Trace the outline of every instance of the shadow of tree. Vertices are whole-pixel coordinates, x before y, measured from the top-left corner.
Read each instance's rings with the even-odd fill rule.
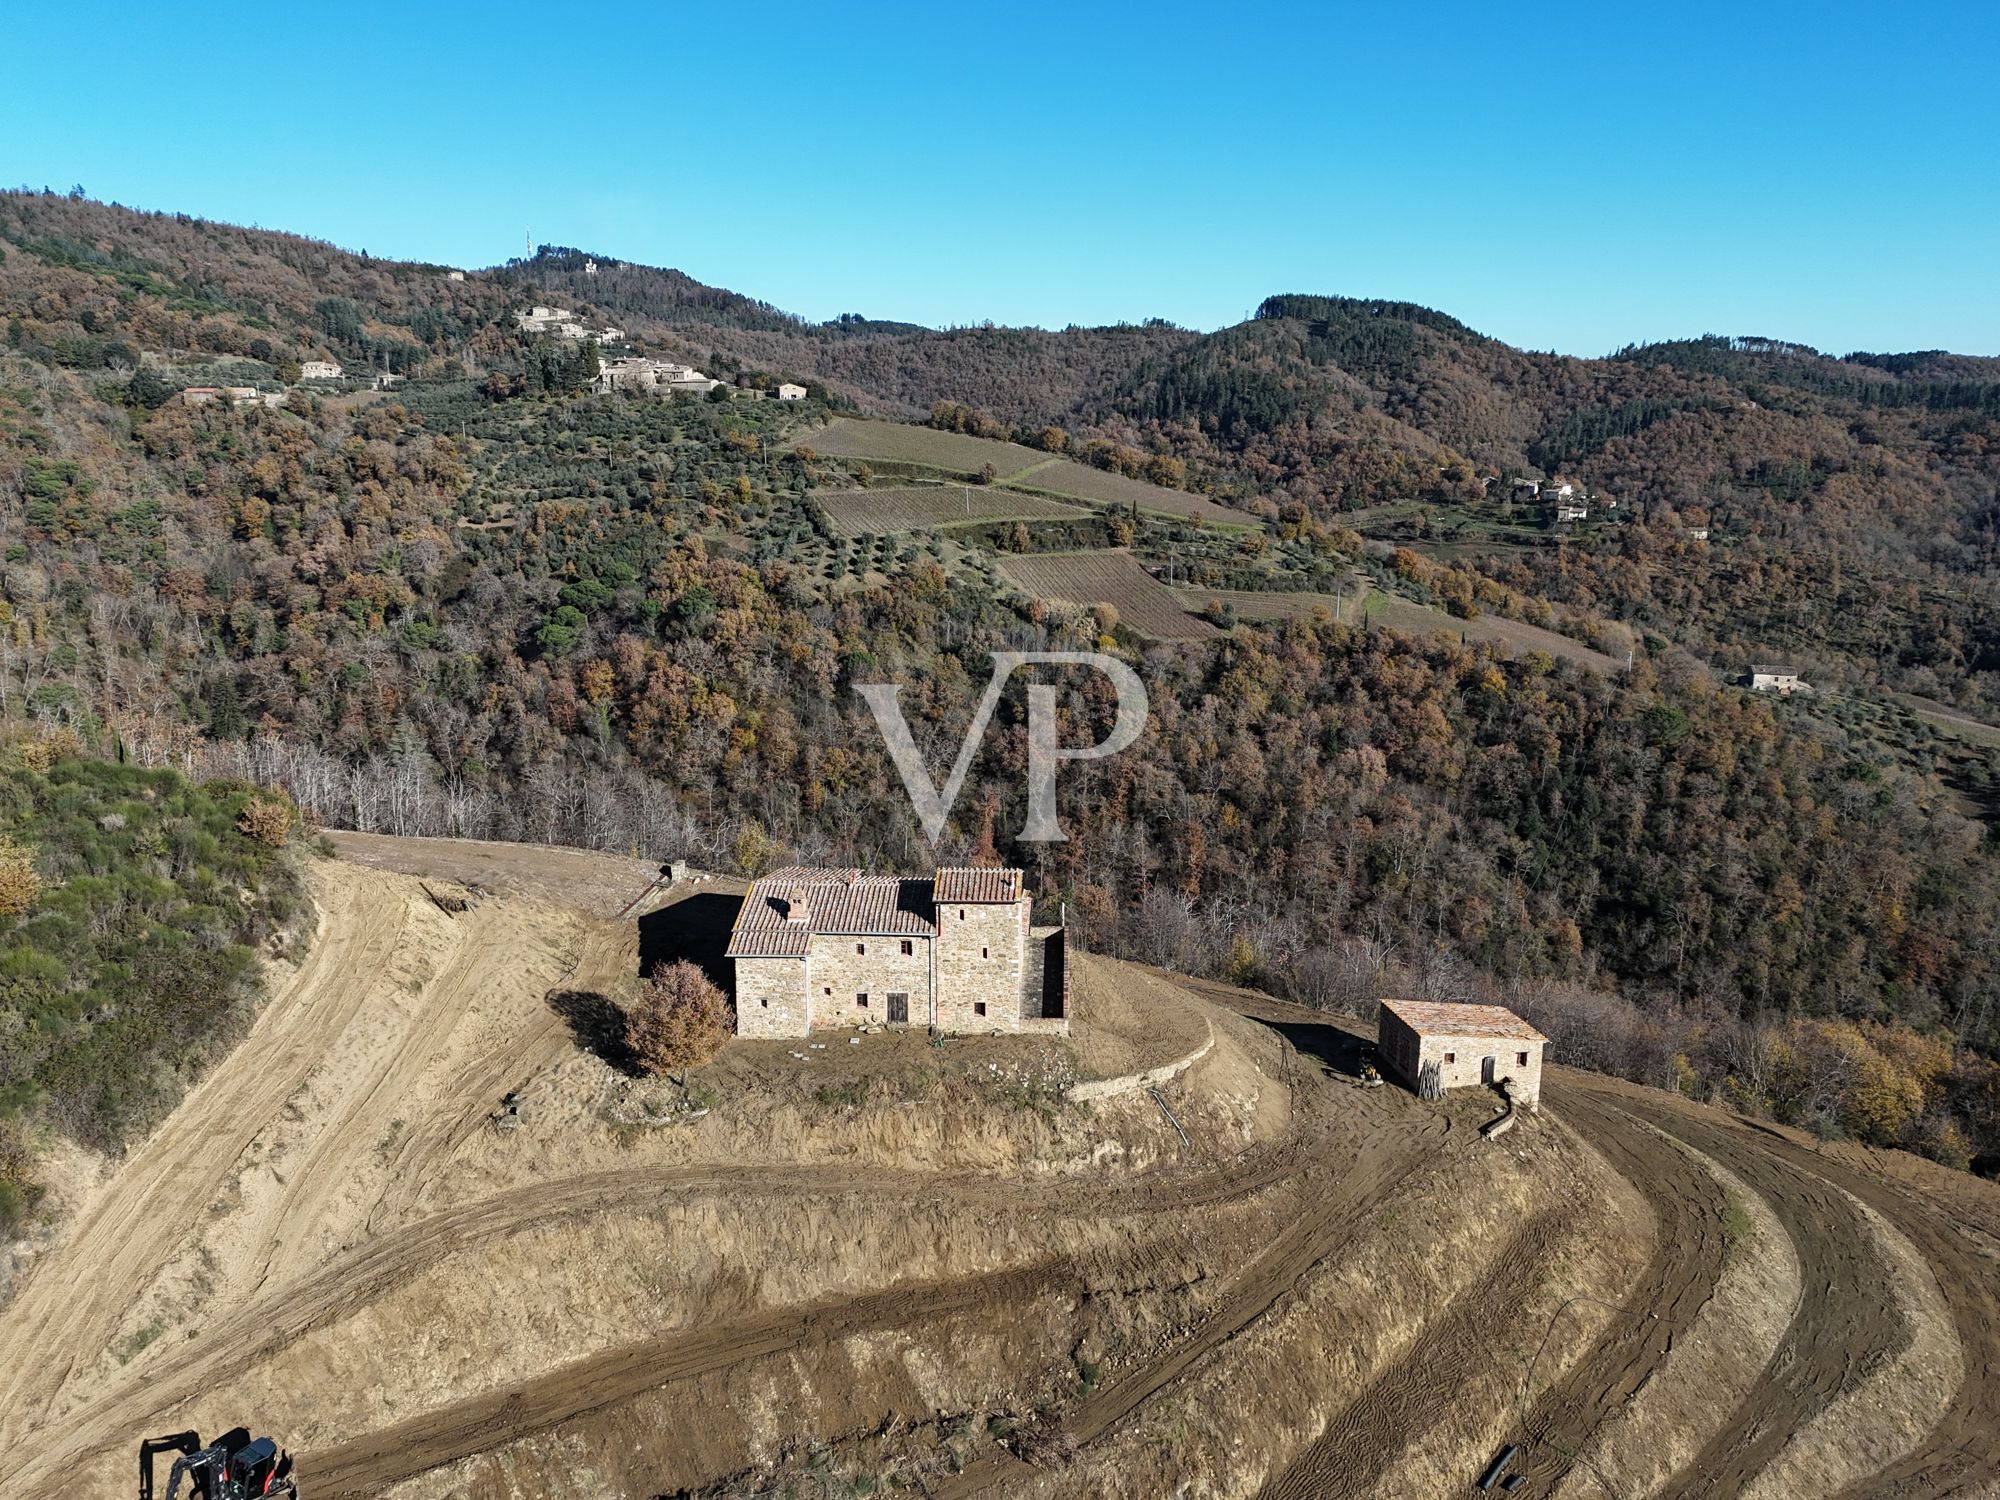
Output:
[[[637,1078],[642,1072],[627,1039],[625,1014],[609,997],[597,992],[577,990],[556,990],[548,993],[547,1004],[568,1026],[576,1044],[619,1072]]]

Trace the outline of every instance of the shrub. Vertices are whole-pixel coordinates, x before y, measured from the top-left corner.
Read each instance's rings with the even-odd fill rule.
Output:
[[[246,803],[235,824],[239,831],[272,848],[283,848],[289,840],[294,823],[294,810],[289,801],[278,795],[258,795]]]
[[[42,883],[33,863],[34,851],[0,837],[0,916],[18,916],[28,911],[40,895]]]
[[[652,1075],[678,1073],[684,1083],[687,1070],[710,1061],[734,1032],[734,1015],[723,992],[692,962],[682,960],[654,972],[627,1014],[627,1042],[640,1066]]]

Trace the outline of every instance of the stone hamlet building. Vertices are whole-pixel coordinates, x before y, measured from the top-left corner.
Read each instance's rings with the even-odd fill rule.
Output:
[[[738,1036],[803,1037],[813,1030],[866,1024],[925,1025],[945,1033],[1068,1032],[1062,928],[1031,926],[1029,898],[1020,869],[941,868],[931,880],[869,875],[854,869],[787,867],[757,880],[744,898],[725,954],[733,961]]]
[[[1426,1002],[1399,999],[1381,1001],[1378,1018],[1378,1055],[1381,1061],[1426,1098],[1448,1088],[1506,1083],[1511,1099],[1533,1111],[1538,1105],[1545,1036],[1506,1008],[1492,1005]]]

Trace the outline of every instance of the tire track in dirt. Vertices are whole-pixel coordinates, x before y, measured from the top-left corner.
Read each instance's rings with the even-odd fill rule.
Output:
[[[1622,1094],[1606,1096],[1627,1113],[1655,1125],[1726,1166],[1764,1199],[1794,1243],[1803,1272],[1800,1302],[1774,1354],[1752,1391],[1694,1459],[1658,1492],[1662,1500],[1690,1500],[1738,1494],[1770,1461],[1780,1444],[1881,1363],[1901,1352],[1913,1334],[1907,1319],[1883,1291],[1893,1280],[1866,1224],[1846,1195],[1820,1175],[1801,1174],[1748,1138],[1742,1129],[1696,1118],[1689,1112]]]
[[[447,1086],[436,1093],[439,1101],[459,1101],[457,1108],[436,1108],[412,1126],[391,1152],[386,1188],[367,1218],[367,1232],[374,1236],[417,1215],[425,1189],[466,1142],[487,1126],[504,1095],[559,1063],[571,1047],[567,1026],[553,1008],[545,1003],[524,1034],[507,1035],[464,1065]],[[637,926],[584,918],[574,919],[576,946],[558,990],[586,990],[610,995],[626,977],[636,975],[639,961]]]
[[[453,1021],[435,982],[437,975],[457,976],[459,952],[468,946],[468,936],[439,912],[426,919],[439,936],[449,936],[450,946],[439,951],[422,944],[422,956],[434,966],[401,1033],[376,1069],[347,1092],[343,1102],[316,1131],[301,1160],[290,1169],[284,1190],[268,1211],[268,1230],[250,1254],[244,1281],[254,1297],[303,1254],[300,1241],[306,1233],[323,1226],[328,1202],[351,1186],[355,1159],[373,1142],[382,1103],[411,1066],[411,1059],[425,1057]],[[364,988],[364,996],[379,995],[380,975]]]
[[[1325,1430],[1277,1478],[1263,1487],[1257,1500],[1348,1500],[1395,1492],[1382,1486],[1389,1469],[1410,1443],[1418,1441],[1444,1418],[1480,1349],[1490,1347],[1495,1308],[1520,1306],[1549,1273],[1550,1252],[1571,1232],[1579,1216],[1580,1204],[1545,1210],[1518,1229],[1478,1282],[1459,1291],[1438,1318],[1428,1323],[1402,1357],[1330,1420]]]
[[[385,1121],[409,1099],[423,1097],[418,1082],[446,1051],[451,1036],[464,1023],[483,992],[500,989],[534,961],[543,933],[514,923],[503,937],[494,927],[500,918],[475,912],[448,922],[452,947],[431,956],[438,967],[421,992],[417,1009],[397,1043],[363,1085],[354,1089],[337,1114],[318,1133],[305,1163],[294,1173],[271,1238],[261,1248],[251,1284],[259,1290],[323,1263],[307,1236],[328,1223],[330,1205],[364,1173],[366,1159],[378,1149]],[[419,1191],[422,1182],[390,1175],[384,1181]],[[414,1175],[421,1172],[416,1162],[405,1164]]]
[[[458,1401],[342,1444],[298,1456],[297,1471],[302,1490],[316,1500],[366,1500],[396,1484],[682,1380],[731,1368],[749,1360],[827,1344],[860,1333],[907,1327],[965,1312],[980,1312],[1053,1293],[1079,1297],[1084,1289],[1073,1266],[1058,1263],[946,1282],[896,1288],[801,1309],[785,1308],[713,1325],[671,1332],[572,1362],[533,1380]]]
[[[355,976],[379,977],[393,956],[403,928],[403,905],[371,883],[335,874],[317,884],[322,918],[311,951],[285,988],[265,1004],[244,1043],[210,1073],[117,1176],[57,1251],[33,1269],[14,1301],[0,1315],[0,1439],[10,1447],[48,1418],[78,1360],[94,1361],[108,1344],[120,1320],[198,1224],[198,1218],[250,1145],[310,1074],[331,1041],[351,1023],[369,986]],[[255,1059],[255,1067],[230,1066],[236,1059]]]
[[[1537,1398],[1520,1425],[1526,1440],[1514,1468],[1536,1483],[1539,1493],[1553,1493],[1600,1430],[1648,1382],[1715,1294],[1729,1249],[1722,1223],[1727,1199],[1721,1183],[1696,1158],[1582,1088],[1563,1082],[1544,1102],[1577,1126],[1617,1173],[1643,1195],[1655,1215],[1656,1237],[1652,1253],[1624,1301],[1624,1309],[1577,1363]]]
[[[891,1200],[953,1202],[1036,1216],[1098,1218],[1110,1213],[1165,1215],[1242,1200],[1296,1175],[1298,1166],[1287,1160],[1242,1178],[1227,1172],[1197,1174],[1180,1184],[1139,1181],[1107,1189],[1092,1183],[1053,1184],[1028,1204],[1008,1179],[939,1176],[916,1171],[845,1172],[831,1192],[824,1167],[756,1171],[728,1164],[678,1169],[628,1168],[541,1183],[491,1196],[380,1234],[204,1327],[201,1341],[174,1347],[143,1372],[130,1374],[71,1417],[62,1450],[40,1454],[0,1482],[62,1472],[105,1443],[156,1423],[245,1367],[279,1354],[315,1329],[361,1310],[457,1252],[527,1228],[606,1212],[648,1210],[713,1195],[742,1202],[760,1199],[822,1200],[855,1195],[876,1204]],[[1427,1147],[1413,1143],[1408,1169],[1414,1169]]]
[[[1407,1131],[1398,1151],[1380,1151],[1363,1162],[1359,1171],[1337,1179],[1339,1193],[1330,1191],[1290,1224],[1240,1273],[1197,1327],[1169,1350],[1127,1372],[1077,1404],[1054,1426],[1080,1446],[1100,1439],[1269,1312],[1319,1263],[1338,1251],[1411,1174],[1434,1162],[1450,1130],[1449,1119],[1435,1115]],[[1010,1456],[980,1459],[937,1490],[937,1500],[958,1500],[990,1491],[1021,1471],[1021,1463]]]
[[[1840,1500],[1915,1500],[1919,1497],[1970,1494],[2000,1474],[2000,1248],[1954,1215],[1950,1206],[1885,1178],[1854,1169],[1776,1135],[1767,1148],[1797,1170],[1814,1172],[1852,1193],[1904,1234],[1930,1267],[1953,1317],[1964,1360],[1963,1379],[1933,1428],[1912,1452],[1874,1476],[1843,1489]]]

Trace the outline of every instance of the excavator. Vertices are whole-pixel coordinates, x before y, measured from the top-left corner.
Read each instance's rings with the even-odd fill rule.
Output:
[[[253,1440],[248,1430],[239,1426],[205,1447],[195,1430],[142,1440],[139,1459],[139,1500],[155,1500],[154,1457],[169,1452],[178,1453],[169,1475],[164,1500],[178,1500],[183,1479],[192,1481],[188,1500],[248,1500],[252,1497],[297,1497],[297,1484],[290,1476],[293,1461],[268,1437]]]

